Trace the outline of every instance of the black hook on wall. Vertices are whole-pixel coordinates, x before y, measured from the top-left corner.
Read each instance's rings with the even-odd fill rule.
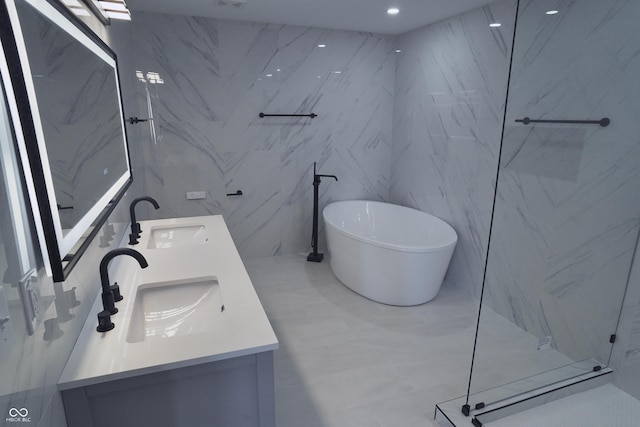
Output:
[[[147,119],[143,119],[136,117],[130,117],[126,120],[130,123],[128,124],[136,124],[142,122],[152,121],[154,119],[149,118]]]

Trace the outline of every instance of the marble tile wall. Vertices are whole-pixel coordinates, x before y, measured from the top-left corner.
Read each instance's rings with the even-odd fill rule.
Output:
[[[628,31],[616,31],[614,27],[627,28],[638,16],[637,6],[627,2],[596,6],[595,2],[572,3],[572,12],[554,21],[543,21],[545,3],[523,2],[520,9],[529,14],[540,12],[538,20],[519,27],[518,39],[535,41],[520,49],[520,68],[516,68],[504,146],[502,180],[496,213],[495,246],[490,257],[487,300],[490,307],[534,336],[554,335],[555,346],[577,361],[592,356],[608,363],[608,336],[614,331],[637,236],[637,197],[626,198],[634,183],[637,187],[637,133],[631,116],[639,111],[633,92],[637,61],[637,42]],[[400,36],[397,45],[403,50],[397,65],[390,195],[391,201],[419,208],[447,220],[458,232],[460,240],[446,280],[478,299],[487,247],[504,106],[515,2],[503,2]],[[625,302],[628,324],[617,340],[624,342],[625,351],[614,353],[612,364],[623,367],[632,377],[619,376],[638,395],[638,301],[636,292]],[[534,130],[512,125],[514,118],[524,116],[589,117],[602,111],[617,118],[618,125],[602,130],[589,127],[538,127]],[[586,44],[582,44],[576,28],[590,28]],[[488,22],[502,22],[500,32],[487,28]],[[563,59],[551,67],[548,58],[554,53]],[[576,96],[588,91],[587,99],[576,102]],[[577,60],[580,54],[588,52],[588,59]],[[613,73],[607,81],[599,82],[607,73]],[[553,213],[559,207],[566,207],[562,214]],[[611,149],[612,140],[619,145],[615,152]]]
[[[433,214],[447,221],[458,233],[459,241],[445,280],[479,300],[487,248],[504,111],[516,1],[502,0],[482,8],[399,36],[398,45],[402,52],[398,60],[395,88],[390,198],[392,202],[416,208]],[[502,23],[500,28],[490,28],[489,23]]]
[[[142,148],[144,163],[137,176],[142,178],[145,193],[157,199],[161,209],[145,214],[152,218],[223,214],[241,254],[245,258],[309,251],[313,200],[313,161],[318,162],[319,173],[338,175],[340,181],[324,181],[320,188],[320,209],[330,201],[361,198],[379,200],[388,199],[395,67],[394,37],[383,35],[137,12],[133,27],[134,70],[138,71],[137,97],[138,109],[127,114],[144,118],[153,113],[154,126],[139,125],[143,136],[135,142]],[[316,113],[318,118],[258,118],[258,113]],[[206,191],[205,200],[186,200],[187,191]],[[238,190],[244,192],[242,197],[225,197]]]
[[[539,338],[552,336],[554,348],[576,361],[592,357],[604,364],[609,362],[611,347],[609,336],[615,332],[639,232],[640,182],[640,124],[638,120],[639,103],[640,43],[635,27],[640,15],[640,4],[634,1],[600,2],[596,1],[560,2],[558,15],[546,15],[547,3],[528,0],[521,1],[515,47],[495,213],[485,290],[485,304]],[[514,121],[524,117],[548,119],[611,119],[610,126],[540,124],[528,127]]]
[[[627,288],[616,335],[616,342],[612,350],[610,366],[614,369],[614,382],[618,387],[640,400],[640,252],[636,246],[636,250]]]

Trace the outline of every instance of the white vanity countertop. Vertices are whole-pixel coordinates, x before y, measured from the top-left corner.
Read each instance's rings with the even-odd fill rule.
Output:
[[[97,313],[102,311],[102,301],[99,293],[58,384],[59,389],[64,390],[157,372],[190,366],[278,349],[278,342],[222,217],[222,215],[146,221],[141,222],[142,234],[138,245],[128,246],[126,240],[120,247],[131,247],[143,254],[149,265],[146,269],[141,269],[136,260],[128,255],[116,256],[109,265],[110,283],[118,282],[124,300],[115,303],[120,312],[110,317],[115,326],[113,330],[103,333],[97,332]],[[207,332],[162,338],[156,338],[134,343],[127,342],[127,335],[135,300],[137,287],[141,284],[215,275],[220,285],[225,309],[223,313],[210,316],[212,323]],[[166,249],[147,249],[151,227],[179,225],[204,224],[209,238],[205,244]]]

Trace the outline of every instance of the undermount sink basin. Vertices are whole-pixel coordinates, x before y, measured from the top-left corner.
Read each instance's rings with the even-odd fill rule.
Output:
[[[193,225],[163,226],[152,227],[150,231],[150,235],[147,248],[152,249],[174,248],[182,246],[201,245],[208,242],[208,237],[204,225],[200,224]]]
[[[215,323],[217,318],[224,314],[224,304],[219,283],[215,275],[189,279],[143,284],[138,286],[127,336],[127,342],[135,343],[153,339],[165,339],[177,336],[207,332]]]

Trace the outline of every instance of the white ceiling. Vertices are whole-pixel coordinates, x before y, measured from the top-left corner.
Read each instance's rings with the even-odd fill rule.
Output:
[[[135,20],[135,11],[145,11],[194,16],[214,17],[228,19],[339,29],[391,34],[399,34],[476,8],[491,3],[496,0],[248,0],[240,6],[228,5],[218,5],[222,0],[126,0]],[[387,15],[386,10],[392,6],[399,7],[400,13],[395,16]],[[239,0],[225,0],[230,3]]]

